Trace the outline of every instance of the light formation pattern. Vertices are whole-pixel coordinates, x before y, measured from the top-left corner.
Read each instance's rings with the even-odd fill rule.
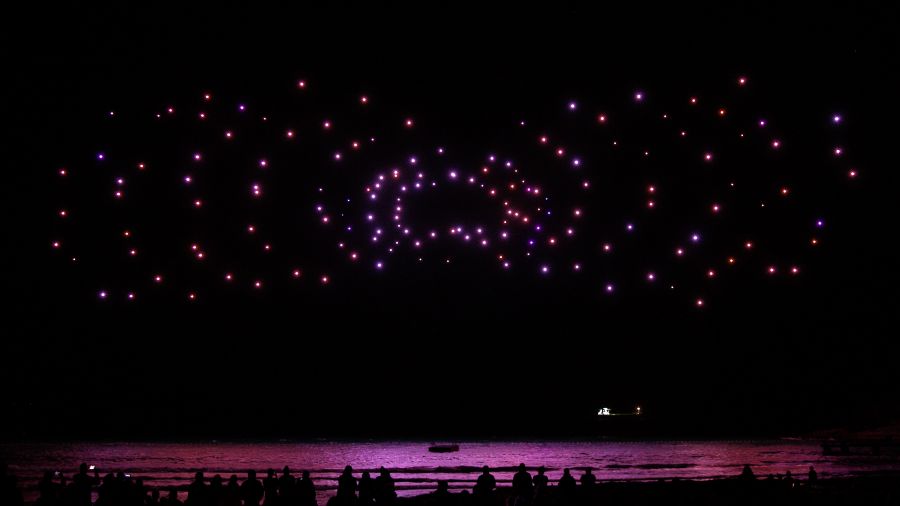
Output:
[[[749,278],[795,278],[806,274],[805,261],[820,244],[826,228],[821,179],[830,179],[838,189],[861,176],[842,140],[845,119],[839,111],[812,117],[814,140],[796,125],[783,125],[753,98],[751,80],[740,75],[715,94],[676,95],[640,89],[604,102],[571,99],[530,119],[502,117],[489,147],[429,133],[440,127],[378,103],[378,97],[365,94],[328,101],[310,98],[316,83],[299,79],[290,90],[290,103],[268,107],[207,92],[146,112],[107,111],[109,138],[67,166],[55,168],[60,188],[50,248],[76,268],[85,263],[89,289],[99,301],[133,303],[149,298],[172,298],[193,304],[241,292],[264,293],[273,286],[333,290],[350,276],[416,276],[421,265],[477,274],[487,268],[548,281],[573,278],[603,299],[641,290],[667,290],[695,308],[707,307],[716,284]]]

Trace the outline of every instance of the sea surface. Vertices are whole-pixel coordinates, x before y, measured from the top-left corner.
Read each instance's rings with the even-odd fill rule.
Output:
[[[552,483],[561,476],[563,468],[570,467],[577,479],[584,467],[592,467],[599,480],[654,480],[662,478],[709,479],[738,475],[744,464],[750,464],[757,475],[792,473],[802,478],[812,464],[823,478],[900,472],[900,459],[896,456],[824,456],[818,443],[813,441],[688,441],[600,442],[482,441],[460,442],[460,451],[452,453],[432,453],[428,451],[429,442],[399,441],[337,441],[283,442],[205,442],[153,443],[137,442],[77,443],[0,443],[0,455],[25,488],[27,500],[35,500],[34,486],[45,470],[74,474],[81,461],[93,465],[102,473],[122,471],[142,480],[150,487],[187,486],[195,471],[202,470],[210,477],[219,473],[226,481],[233,473],[243,479],[250,468],[263,475],[269,467],[279,471],[287,464],[295,475],[306,469],[310,471],[319,491],[319,504],[335,493],[337,477],[345,465],[352,465],[357,475],[364,470],[375,471],[382,465],[392,473],[400,495],[411,495],[433,490],[438,479],[448,480],[452,489],[471,489],[483,465],[491,466],[500,485],[510,482],[515,466],[522,462],[532,469],[544,464]]]

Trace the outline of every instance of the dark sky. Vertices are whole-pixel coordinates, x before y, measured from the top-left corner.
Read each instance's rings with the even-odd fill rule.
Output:
[[[192,6],[38,7],[4,16],[5,78],[5,159],[3,275],[8,296],[2,326],[3,435],[7,438],[337,436],[569,436],[598,434],[593,415],[599,404],[646,406],[648,433],[702,436],[790,434],[820,427],[882,423],[898,418],[896,255],[892,247],[896,213],[894,156],[898,49],[896,12],[850,3],[794,10],[751,3],[729,7],[591,7],[557,2],[531,7],[444,3],[427,7],[357,5],[340,2],[326,8],[284,10],[239,4]],[[788,287],[750,279],[721,290],[714,308],[699,313],[663,297],[633,297],[602,304],[582,286],[488,275],[484,266],[473,267],[474,275],[433,274],[425,282],[406,271],[386,279],[362,274],[350,277],[339,289],[257,297],[223,296],[200,306],[154,300],[135,307],[97,304],[91,280],[102,266],[75,274],[47,248],[58,200],[53,171],[92,150],[104,131],[97,111],[147,108],[208,89],[234,96],[250,96],[277,108],[279,91],[300,76],[328,85],[330,97],[368,90],[399,110],[411,110],[462,146],[497,137],[494,118],[525,112],[552,123],[548,109],[572,96],[601,96],[640,85],[655,90],[684,90],[730,80],[743,73],[766,86],[762,97],[787,124],[800,125],[811,115],[841,111],[852,120],[847,139],[866,175],[852,190],[823,183],[816,205],[828,213],[828,244],[808,261],[810,274]],[[786,133],[812,147],[817,131],[795,129]]]

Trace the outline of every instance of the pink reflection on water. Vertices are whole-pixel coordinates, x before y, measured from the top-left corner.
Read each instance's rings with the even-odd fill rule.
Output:
[[[196,470],[204,470],[209,478],[218,473],[226,479],[234,473],[242,480],[251,467],[259,472],[288,465],[297,475],[304,470],[310,471],[319,491],[320,504],[334,493],[336,478],[345,465],[352,465],[357,473],[384,466],[393,472],[399,495],[411,495],[433,490],[437,479],[451,480],[451,488],[471,488],[483,464],[490,466],[501,486],[512,480],[513,468],[521,462],[533,469],[543,464],[551,481],[555,483],[565,467],[576,469],[591,466],[599,480],[654,480],[662,478],[704,479],[737,475],[744,464],[751,464],[756,475],[779,474],[789,470],[796,475],[803,475],[812,464],[823,478],[867,471],[900,471],[900,461],[893,457],[825,457],[817,442],[788,441],[757,442],[460,442],[460,452],[439,454],[427,452],[428,442],[370,442],[150,443],[0,444],[0,448],[12,470],[27,487],[34,487],[44,470],[61,471],[70,477],[82,461],[95,465],[102,473],[122,470],[142,479],[151,487],[187,485]],[[29,500],[36,499],[36,489],[25,492]]]

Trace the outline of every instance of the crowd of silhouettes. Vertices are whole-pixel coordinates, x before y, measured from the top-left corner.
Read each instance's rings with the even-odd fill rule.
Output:
[[[188,486],[184,503],[178,498],[178,487],[157,488],[145,486],[141,478],[134,478],[122,472],[106,474],[102,479],[98,471],[92,471],[83,463],[70,480],[62,473],[46,472],[37,485],[38,496],[36,504],[40,506],[317,506],[316,488],[307,470],[296,479],[286,465],[279,476],[273,468],[268,470],[264,479],[259,480],[255,471],[249,470],[243,482],[234,474],[226,481],[217,474],[208,479],[200,470]],[[529,473],[525,465],[519,464],[509,488],[498,490],[497,481],[488,465],[482,468],[470,495],[467,491],[452,494],[447,480],[439,480],[435,491],[421,498],[426,502],[439,505],[472,504],[487,506],[526,506],[596,504],[597,477],[587,467],[577,481],[567,467],[556,484],[552,486],[543,466],[539,467],[535,476]],[[328,500],[328,506],[383,506],[393,504],[397,497],[394,480],[383,466],[374,479],[367,470],[357,479],[351,466],[347,466],[338,478],[336,495]],[[4,464],[2,470],[2,506],[23,506],[23,496],[15,477]],[[798,483],[788,470],[784,476],[769,475],[763,482],[777,483],[780,488],[794,488]],[[749,465],[745,465],[737,478],[740,484],[756,483],[757,479]],[[805,485],[814,486],[818,481],[817,471],[810,465]]]

